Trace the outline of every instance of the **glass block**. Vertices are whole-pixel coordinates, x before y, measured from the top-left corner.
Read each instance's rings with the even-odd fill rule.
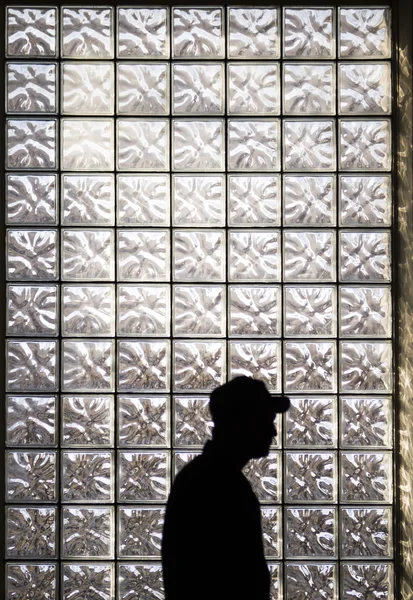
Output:
[[[169,281],[170,259],[170,235],[168,230],[128,230],[118,231],[118,280],[123,281]]]
[[[231,6],[228,10],[228,57],[240,59],[272,59],[279,58],[280,50],[279,16],[277,8],[253,7],[242,7],[232,8]]]
[[[107,118],[95,118],[91,119],[75,118],[61,118],[61,162],[63,170],[74,171],[112,171],[114,168],[114,124],[113,119]]]
[[[201,451],[195,452],[177,452],[173,451],[173,458],[174,468],[173,470],[175,478],[180,471],[180,470],[195,458],[201,454]]]
[[[114,401],[112,396],[68,396],[64,395],[61,400],[62,424],[62,445],[73,447],[88,447],[93,446],[102,447],[113,446],[114,440]]]
[[[42,600],[57,600],[57,576],[55,564],[35,564],[31,563],[27,564],[15,564],[11,563],[7,565],[6,596],[9,600],[24,600],[31,597],[35,600],[40,599]],[[40,596],[37,596],[36,590],[39,590]]]
[[[337,458],[335,453],[331,452],[287,452],[285,459],[285,487],[286,501],[292,503],[306,502],[311,503],[331,503],[336,501]]]
[[[181,8],[173,8],[173,21],[172,25],[173,39],[173,58],[225,58],[225,34],[223,30],[223,8]]]
[[[117,184],[117,224],[120,226],[125,225],[168,226],[170,221],[170,188],[169,175],[158,174],[136,175],[126,175],[118,175]]]
[[[306,287],[305,286],[284,286],[284,332],[286,337],[334,337],[336,333],[336,288],[327,286],[311,287]]]
[[[229,286],[228,290],[229,330],[230,337],[279,337],[281,334],[281,291],[279,286],[255,286]]]
[[[283,63],[283,88],[284,92],[283,101],[283,114],[324,115],[335,115],[335,67],[333,63],[325,63],[321,64],[313,63]]]
[[[53,57],[57,55],[56,39],[57,17],[57,9],[46,7],[38,8],[26,7],[7,7],[7,21],[6,28],[7,42],[6,51],[8,56],[31,57]]]
[[[286,447],[295,448],[315,447],[328,448],[334,447],[337,442],[336,403],[334,397],[318,396],[290,397],[290,409],[285,415],[285,423],[284,434]]]
[[[333,8],[284,8],[284,56],[289,58],[293,57],[309,59],[322,59],[335,57],[335,43],[334,34],[335,28]]]
[[[45,225],[53,225],[57,223],[57,175],[31,174],[23,175],[10,173],[6,175],[6,221],[8,224]]]
[[[281,275],[280,234],[278,230],[267,230],[263,231],[251,230],[246,230],[242,231],[230,231],[229,238],[229,280],[232,281],[280,281]]]
[[[376,451],[372,452],[351,452],[341,452],[340,487],[340,497],[342,502],[387,503],[391,503],[393,495],[392,490],[392,475],[393,461],[391,452],[380,452]]]
[[[62,285],[62,336],[96,337],[115,336],[115,288],[111,285],[87,285]]]
[[[360,397],[341,397],[340,415],[341,417],[341,445],[344,447],[365,447],[390,448],[392,445],[393,422],[392,399],[388,397],[375,396],[370,398]]]
[[[341,58],[363,59],[390,58],[391,54],[390,11],[388,8],[357,8],[340,8],[339,21],[339,52]]]
[[[56,396],[18,396],[6,395],[6,442],[8,446],[56,446]]]
[[[124,507],[120,506],[118,515],[119,521],[119,546],[118,555],[122,558],[126,558],[141,557],[147,559],[161,559],[161,543],[165,509],[164,507]]]
[[[268,569],[270,573],[270,600],[282,600],[283,587],[282,568],[282,564],[278,563],[267,563]]]
[[[144,451],[135,452],[119,452],[118,461],[118,467],[119,471],[118,480],[118,502],[166,502],[169,493],[170,477],[170,454],[166,451]]]
[[[164,598],[164,589],[162,575],[162,566],[160,562],[152,563],[147,562],[137,563],[129,563],[119,564],[118,571],[119,598],[124,599],[133,598],[134,594],[139,598],[144,598],[149,592],[149,597],[156,598]]]
[[[6,358],[7,388],[10,391],[32,391],[36,392],[49,391],[56,391],[58,384],[57,366],[58,360],[57,349],[57,342],[50,340],[40,340],[36,341],[26,340],[15,340],[11,339],[6,342]]]
[[[228,175],[228,224],[234,227],[257,226],[275,226],[280,225],[281,217],[281,200],[280,175],[252,175],[248,176]]]
[[[56,467],[56,452],[50,452],[25,451],[25,452],[10,451],[6,453],[6,478],[7,484],[6,501],[23,503],[34,502],[52,502],[57,500]]]
[[[170,344],[168,340],[136,341],[118,341],[118,389],[124,391],[148,392],[149,391],[169,391],[170,384],[169,380],[170,358]]]
[[[314,600],[318,597],[327,600],[336,600],[337,596],[337,565],[333,563],[322,564],[315,562],[305,564],[301,562],[295,562],[291,563],[287,563],[285,567],[286,573],[286,591],[289,597],[301,599],[314,597]]]
[[[340,359],[341,367],[340,372],[340,387],[341,391],[355,391],[363,393],[380,392],[390,392],[392,389],[392,343],[390,342],[341,342],[341,354]]]
[[[24,230],[9,229],[7,232],[7,277],[9,280],[26,281],[34,281],[38,280],[47,281],[56,280],[58,275],[58,250],[57,245],[58,235],[56,230],[50,229]]]
[[[71,563],[64,563],[61,568],[62,576],[62,584],[63,600],[68,600],[84,598],[99,598],[99,600],[113,600],[115,583],[114,578],[114,564],[98,563],[83,563],[79,564]]]
[[[250,460],[243,470],[244,475],[246,476],[255,494],[259,501],[264,503],[275,502],[280,502],[281,494],[281,476],[282,472],[281,465],[281,454],[278,452],[270,452],[267,456]]]
[[[276,115],[280,113],[280,82],[279,67],[277,63],[268,64],[262,63],[248,63],[229,63],[227,69],[227,79],[228,113],[236,115]]]
[[[372,594],[384,600],[391,600],[393,596],[394,577],[393,572],[393,565],[384,563],[353,563],[343,563],[341,567],[341,582],[342,598],[345,600],[352,600],[357,595],[362,598]]]
[[[334,171],[336,164],[335,137],[335,121],[326,119],[322,120],[284,120],[284,170],[289,171]]]
[[[379,287],[367,286],[362,288],[358,287],[340,287],[340,325],[342,337],[391,337],[392,327],[392,323],[391,316],[392,312],[391,299],[391,291],[390,287]]]
[[[364,115],[390,114],[391,110],[391,68],[390,63],[376,63],[372,64],[352,63],[344,63],[339,65],[338,77],[339,85],[339,109],[341,114],[360,114]]]
[[[213,423],[209,408],[209,397],[193,397],[179,396],[174,398],[174,414],[173,418],[174,426],[174,447],[179,447],[194,446],[201,447],[212,437]]]
[[[302,559],[307,557],[312,558],[324,557],[325,558],[334,558],[337,556],[336,541],[337,535],[336,514],[335,507],[323,508],[288,508],[285,510],[286,538],[286,554],[288,558]]]
[[[199,281],[218,282],[225,281],[225,230],[210,230],[205,231],[174,231],[174,258],[173,277],[174,281],[185,281],[192,282]]]
[[[226,295],[224,286],[201,286],[187,285],[185,286],[174,286],[173,291],[173,332],[174,336],[203,337],[201,336],[216,337],[224,337],[226,333]]]
[[[310,231],[288,230],[284,232],[284,277],[287,282],[302,281],[313,282],[328,281],[326,282],[335,281],[336,277],[336,263],[335,259],[336,249],[336,239],[335,232],[331,231],[315,230]]]
[[[114,65],[109,62],[92,62],[88,63],[63,61],[61,64],[61,110],[62,114],[73,115],[114,115]]]
[[[21,336],[57,336],[58,332],[58,318],[57,314],[58,300],[58,293],[57,286],[53,285],[49,286],[41,285],[13,285],[9,284],[7,287],[7,300],[6,304],[7,316],[7,334]]]
[[[94,175],[81,175],[83,174],[69,175],[61,175],[62,185],[62,224],[72,226],[82,225],[99,226],[107,226],[114,225],[114,206],[115,202],[114,197],[115,191],[114,176],[110,174]]]
[[[57,88],[56,85],[56,63],[7,63],[7,88],[6,92],[7,104],[7,112],[12,113],[55,113],[57,108],[56,101]]]
[[[187,226],[198,226],[205,227],[225,225],[225,179],[223,175],[206,175],[202,176],[186,175],[174,175],[172,180],[173,190],[173,224],[180,227]]]
[[[118,58],[141,58],[156,59],[169,57],[169,14],[167,8],[150,7],[144,8],[139,7],[129,8],[118,8],[118,47],[117,54]]]
[[[114,507],[99,507],[91,506],[87,507],[73,506],[64,506],[62,509],[62,521],[61,525],[62,545],[62,557],[67,558],[113,558],[114,534]]]
[[[32,559],[41,558],[51,558],[56,556],[56,525],[57,509],[54,507],[9,507],[6,507],[6,556],[12,558],[27,558]]]
[[[228,375],[229,379],[239,376],[249,376],[263,381],[270,392],[280,392],[282,383],[280,375],[281,371],[281,342],[264,341],[258,342],[233,341],[229,343],[229,371]]]
[[[119,63],[117,66],[117,113],[120,115],[165,115],[169,114],[169,65],[165,63]]]
[[[7,155],[6,168],[11,169],[57,169],[57,121],[54,119],[6,119]]]
[[[172,124],[173,129],[172,134],[172,168],[176,171],[200,171],[204,172],[213,171],[223,171],[225,166],[224,147],[224,124],[223,120],[195,120],[174,120]]]
[[[281,509],[273,507],[261,507],[261,522],[264,552],[266,559],[280,558],[282,554],[282,540]]]
[[[169,445],[169,422],[170,414],[168,397],[162,396],[145,397],[139,396],[119,396],[118,401],[118,442],[119,446],[127,447],[132,446],[147,446],[151,447],[164,446]]]
[[[336,391],[336,351],[335,342],[325,342],[320,340],[305,343],[295,342],[284,342],[284,365],[285,377],[284,382],[285,390],[292,391],[310,391],[314,392],[323,391]]]
[[[165,119],[134,119],[119,119],[117,122],[117,169],[123,171],[167,171],[169,168],[169,120]]]
[[[280,170],[280,124],[279,119],[254,119],[248,120],[236,119],[228,119],[228,168],[232,171],[276,171]]]
[[[178,115],[191,114],[204,115],[215,115],[224,113],[224,63],[205,63],[201,64],[173,64],[173,114]]]
[[[66,281],[83,281],[87,280],[96,281],[110,281],[114,279],[114,231],[107,229],[98,230],[88,229],[81,230],[77,229],[62,229],[62,279]]]
[[[391,275],[391,240],[390,231],[383,231],[366,232],[342,231],[340,233],[341,251],[340,256],[340,275],[341,281],[359,282],[358,281],[376,282],[380,283],[390,281]]]
[[[114,51],[113,47],[114,39],[114,20],[113,9],[108,7],[97,8],[65,7],[62,10],[62,34],[61,49],[62,57],[66,58],[87,59],[110,59],[114,57]]]
[[[392,512],[390,508],[341,508],[341,551],[343,558],[357,558],[361,557],[374,558],[391,558],[392,554]]]
[[[118,336],[133,337],[143,336],[152,337],[165,337],[170,335],[170,320],[171,306],[169,285],[155,285],[148,285],[139,286],[131,285],[118,285],[117,330]]]
[[[223,341],[175,341],[174,346],[173,367],[174,391],[203,392],[208,392],[224,383],[226,372],[226,343]]]
[[[335,197],[336,189],[334,176],[311,176],[295,174],[284,176],[283,184],[284,226],[306,226],[310,225],[319,226],[334,226],[336,210],[335,207]]]
[[[79,503],[77,502],[99,503],[112,502],[114,498],[114,458],[112,452],[96,452],[86,451],[70,452],[66,451],[61,453],[62,471],[62,500],[66,502]]]
[[[389,119],[377,120],[358,120],[340,119],[339,124],[339,169],[346,171],[370,171],[374,170],[379,171],[390,171],[392,163],[392,154],[391,123]]]
[[[387,175],[361,176],[346,176],[342,175],[339,179],[340,224],[346,226],[374,226],[391,225],[392,200],[391,185],[391,177]]]
[[[102,390],[110,392],[114,390],[114,340],[106,340],[92,341],[70,340],[62,340],[63,358],[63,365],[62,374],[64,391],[85,392],[92,392]]]

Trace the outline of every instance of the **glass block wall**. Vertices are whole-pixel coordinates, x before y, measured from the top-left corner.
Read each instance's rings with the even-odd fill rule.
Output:
[[[7,381],[6,522],[7,600],[29,599],[36,585],[45,600],[159,600],[163,597],[160,560],[161,533],[165,504],[173,475],[199,451],[211,432],[207,392],[238,373],[262,378],[272,392],[288,392],[293,402],[269,457],[251,463],[245,470],[262,504],[265,550],[273,577],[272,599],[295,598],[393,598],[392,472],[391,166],[391,17],[389,8],[271,7],[8,7],[6,22]]]

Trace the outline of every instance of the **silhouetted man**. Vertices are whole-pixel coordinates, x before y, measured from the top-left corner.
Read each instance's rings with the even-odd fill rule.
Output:
[[[275,414],[286,411],[289,406],[289,398],[271,396],[262,382],[243,376],[236,378],[212,392],[209,406],[214,423],[213,438],[205,444],[203,452],[180,471],[173,484],[167,505],[162,544],[163,572],[166,600],[270,600],[270,576],[264,556],[259,503],[242,469],[250,459],[267,456],[276,431],[274,425]]]

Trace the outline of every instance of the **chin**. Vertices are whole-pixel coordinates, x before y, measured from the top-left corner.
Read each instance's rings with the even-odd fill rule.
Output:
[[[259,448],[255,448],[251,453],[251,458],[260,458],[268,456],[270,450],[270,446],[266,446],[266,447]]]

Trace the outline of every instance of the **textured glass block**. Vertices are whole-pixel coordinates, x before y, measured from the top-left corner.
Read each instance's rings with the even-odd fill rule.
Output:
[[[272,59],[279,58],[280,49],[279,17],[277,8],[230,7],[228,11],[228,56],[232,58],[243,59]]]
[[[146,508],[142,507],[119,507],[119,548],[118,553],[121,558],[130,558],[137,557],[161,559],[161,545],[165,508],[161,507],[152,507]]]
[[[207,175],[203,176],[185,175],[173,175],[173,224],[180,227],[187,226],[198,226],[205,227],[225,225],[225,180],[223,175]]]
[[[6,175],[6,196],[7,200],[6,213],[6,222],[9,224],[35,224],[54,225],[57,221],[57,175],[51,175],[35,174],[19,175],[10,173]]]
[[[226,354],[225,350],[226,344],[222,341],[175,341],[174,345],[173,368],[174,386],[174,390],[178,391],[208,392],[224,383],[226,372]]]
[[[281,289],[277,286],[255,286],[230,286],[228,291],[229,331],[231,337],[274,337],[279,337],[281,333]]]
[[[105,452],[78,451],[80,452],[61,452],[62,474],[62,500],[66,502],[79,503],[77,502],[99,503],[111,502],[114,498],[114,458],[112,453]]]
[[[107,226],[114,225],[114,188],[115,188],[113,175],[62,175],[62,224],[73,226],[79,225],[102,226]]]
[[[61,110],[62,114],[75,115],[110,115],[114,113],[114,65],[109,62],[102,63],[96,62],[84,63],[64,61],[61,65]]]
[[[284,332],[287,337],[334,337],[336,332],[336,289],[333,287],[314,287],[292,286],[284,286]]]
[[[56,396],[16,396],[8,395],[6,398],[6,442],[8,446],[55,446],[56,442]]]
[[[74,447],[86,447],[95,446],[99,447],[112,446],[114,441],[114,402],[112,396],[63,396],[61,401],[62,423],[62,445]]]
[[[280,234],[278,230],[269,230],[263,231],[245,230],[243,231],[230,231],[229,238],[229,280],[232,281],[280,281],[281,275]]]
[[[381,171],[390,171],[392,163],[392,155],[391,124],[390,120],[353,120],[341,119],[339,122],[339,167],[341,170],[370,171],[374,170]]]
[[[388,8],[360,8],[341,8],[339,18],[339,49],[340,57],[363,59],[364,58],[374,59],[377,58],[390,58],[391,54],[390,11]]]
[[[37,56],[42,57],[56,56],[56,42],[57,8],[7,7],[7,42],[6,51],[8,56],[31,57]]]
[[[62,556],[66,558],[113,558],[114,534],[114,507],[94,507],[64,506],[62,510],[61,528],[62,544]]]
[[[147,451],[141,451],[137,452],[119,452],[118,461],[118,467],[119,471],[118,480],[118,502],[159,502],[166,501],[169,493],[170,473],[170,458],[167,451],[159,451],[155,452]]]
[[[223,171],[225,166],[224,147],[224,122],[221,120],[186,120],[173,120],[172,143],[172,168],[176,171]]]
[[[200,447],[204,445],[206,441],[212,437],[213,423],[209,408],[209,397],[181,397],[174,397],[174,447],[198,446]]]
[[[369,114],[375,115],[380,114],[389,114],[391,111],[391,68],[390,63],[377,63],[373,64],[351,63],[344,63],[339,65],[338,77],[339,85],[339,106],[341,114],[360,114],[364,115]]]
[[[118,231],[118,279],[122,281],[169,281],[169,262],[170,254],[169,250],[170,244],[169,235],[169,231],[165,230],[128,230]]]
[[[228,175],[228,219],[229,225],[234,227],[257,226],[275,226],[280,225],[281,215],[281,200],[280,179],[280,175],[254,175],[248,176]]]
[[[166,171],[169,167],[169,121],[165,119],[134,119],[119,119],[117,122],[117,169],[124,171]]]
[[[262,533],[264,548],[264,554],[267,559],[280,558],[282,553],[282,535],[281,512],[279,508],[272,507],[268,508],[261,507],[261,519]]]
[[[243,470],[244,475],[246,476],[256,496],[260,502],[280,502],[282,469],[281,468],[281,455],[277,452],[270,452],[267,456],[250,460]]]
[[[341,508],[341,548],[342,556],[348,558],[356,558],[360,557],[375,558],[391,558],[392,554],[392,511],[388,508]]]
[[[173,8],[173,21],[172,25],[173,39],[173,58],[225,58],[225,35],[223,29],[223,8],[182,8]]]
[[[153,447],[169,445],[169,420],[170,416],[169,411],[169,402],[168,397],[162,396],[147,397],[137,396],[119,396],[118,401],[118,444],[125,447],[132,446],[148,446]]]
[[[341,452],[340,494],[341,502],[390,503],[392,502],[392,473],[393,465],[392,454],[389,452],[365,452]]]
[[[331,115],[335,114],[335,68],[333,64],[327,63],[323,64],[305,63],[300,64],[294,63],[284,63],[283,68],[283,88],[284,92],[283,101],[283,113],[294,115],[298,114],[311,115]]]
[[[297,227],[310,225],[321,226],[330,226],[335,225],[335,193],[336,191],[335,180],[333,176],[311,176],[294,174],[284,176],[283,186],[284,216],[284,225]]]
[[[280,375],[281,371],[281,346],[280,342],[269,342],[271,341],[253,342],[238,341],[229,343],[229,379],[239,376],[249,376],[263,381],[271,392],[280,392],[282,383]]]
[[[96,281],[110,281],[114,279],[114,231],[109,229],[103,230],[83,229],[85,230],[71,229],[64,229],[62,232],[62,279],[66,281],[83,281],[87,280]]]
[[[118,341],[118,389],[125,391],[140,391],[144,392],[153,391],[169,391],[169,387],[170,349],[168,340],[158,340],[154,341]]]
[[[291,391],[336,391],[336,348],[334,342],[313,341],[305,343],[293,342],[285,342],[284,351],[285,389]]]
[[[370,596],[372,595],[384,600],[391,600],[393,596],[394,577],[393,572],[393,565],[382,563],[375,564],[370,562],[361,564],[352,562],[354,563],[342,563],[341,580],[342,599],[347,600],[353,600],[357,595],[361,598]]]
[[[62,336],[97,337],[114,336],[115,332],[115,288],[111,285],[62,285]]]
[[[329,231],[316,230],[310,231],[288,230],[284,232],[284,277],[286,281],[305,281],[309,282],[330,281],[335,281],[336,275],[336,266],[335,262],[336,246],[335,232]]]
[[[56,151],[57,143],[57,123],[55,119],[39,119],[30,120],[24,119],[6,119],[7,152],[6,167],[10,169],[57,169],[57,155]]]
[[[40,280],[45,281],[56,280],[58,273],[58,261],[57,234],[56,230],[48,229],[28,230],[30,229],[19,230],[9,229],[7,232],[7,277],[9,280],[26,281],[36,281]]]
[[[337,566],[333,563],[321,564],[312,562],[307,564],[294,562],[295,563],[287,563],[285,568],[286,572],[286,591],[289,597],[301,600],[307,598],[313,600],[320,598],[327,600],[336,600],[337,596]],[[350,596],[347,600],[353,600]]]
[[[342,175],[339,180],[340,214],[340,224],[346,226],[362,226],[366,227],[371,226],[391,225],[392,200],[391,183],[391,177],[387,175],[361,176],[346,176]]]
[[[162,63],[147,63],[135,64],[119,63],[117,66],[117,113],[120,115],[164,115],[169,114],[169,65]]]
[[[195,452],[175,452],[174,450],[173,455],[174,468],[173,470],[175,478],[176,476],[184,466],[185,466],[195,458],[201,454],[201,451]]]
[[[255,119],[248,120],[236,119],[228,119],[228,169],[234,171],[276,171],[280,170],[280,124],[278,119],[263,119],[259,120]]]
[[[341,405],[340,409],[341,423],[341,445],[344,447],[376,447],[380,448],[391,447],[392,443],[393,424],[392,400],[388,397],[375,396],[370,398],[360,397],[341,397]]]
[[[191,231],[174,231],[174,258],[173,277],[174,281],[186,281],[190,282],[201,281],[212,281],[219,282],[225,280],[225,234],[224,230]]]
[[[236,115],[277,115],[280,111],[280,82],[279,67],[277,63],[272,64],[258,63],[231,63],[228,65],[227,78],[228,113]]]
[[[7,334],[21,336],[56,336],[58,333],[58,318],[57,314],[58,298],[58,293],[57,286],[25,285],[13,285],[9,284],[7,287]]]
[[[341,342],[341,352],[340,361],[341,365],[340,382],[340,387],[341,391],[355,391],[363,393],[375,392],[388,392],[392,390],[392,342]]]
[[[173,64],[173,114],[178,115],[191,114],[204,115],[211,115],[223,114],[224,110],[224,63],[206,63],[202,64]]]
[[[50,558],[56,556],[56,508],[50,507],[6,507],[6,556],[12,558]]]
[[[137,7],[131,8],[118,8],[118,45],[117,56],[120,58],[146,58],[150,59],[169,58],[169,16],[167,8],[150,7],[146,8]]]
[[[270,600],[281,600],[282,596],[283,585],[282,570],[282,565],[279,563],[267,563],[268,568],[270,575]]]
[[[224,337],[226,332],[225,327],[226,323],[225,314],[226,296],[224,286],[201,286],[187,285],[185,286],[174,286],[173,290],[174,294],[173,307],[173,328],[174,336],[203,337],[201,336],[218,337]]]
[[[58,359],[57,352],[57,341],[45,340],[34,341],[28,340],[8,340],[6,343],[6,355],[7,389],[10,391],[32,391],[39,392],[56,390],[58,385],[57,364]]]
[[[132,337],[136,336],[159,337],[164,337],[169,336],[170,330],[170,293],[168,285],[158,285],[153,285],[140,286],[130,285],[122,285],[118,286],[117,329],[118,336]]]
[[[62,31],[61,50],[63,58],[92,59],[109,59],[114,57],[113,44],[114,37],[113,32],[113,22],[114,20],[113,9],[108,7],[100,8],[63,7],[62,12]]]
[[[291,508],[285,510],[286,538],[286,554],[288,558],[314,558],[318,557],[333,558],[337,556],[336,542],[337,530],[335,508]]]
[[[38,64],[34,63],[7,63],[7,112],[12,113],[56,113],[56,64],[42,63]]]
[[[291,171],[333,171],[336,165],[335,138],[335,125],[334,121],[325,119],[326,120],[284,120],[284,170]]]
[[[285,445],[290,448],[321,447],[334,447],[336,444],[336,403],[333,397],[316,396],[302,397],[290,397],[290,409],[285,415],[285,426],[284,430],[285,440]]]
[[[284,8],[284,56],[289,58],[293,57],[309,59],[314,58],[318,59],[335,58],[335,47],[334,32],[335,28],[334,19],[334,13],[332,8]]]
[[[164,589],[162,577],[162,566],[160,562],[152,563],[130,563],[119,564],[118,571],[118,576],[119,596],[120,600],[132,599],[136,594],[138,598],[143,598],[149,594],[148,598],[164,598]]]
[[[30,502],[52,502],[57,500],[56,469],[56,452],[45,452],[28,451],[24,452],[6,452],[6,476],[7,484],[6,501],[23,503]]]
[[[62,169],[72,171],[109,171],[114,169],[114,125],[112,119],[95,118],[93,119],[71,118],[61,118],[61,157]]]
[[[113,391],[114,387],[114,341],[106,340],[94,341],[62,340],[63,352],[63,391],[90,392],[102,390],[109,391]]]
[[[379,287],[367,286],[362,288],[358,287],[340,287],[340,324],[342,337],[391,337],[392,328],[391,313],[392,315],[391,298],[391,291],[390,287]]]
[[[380,283],[390,281],[391,276],[391,239],[390,232],[386,231],[365,232],[343,231],[340,234],[341,245],[340,262],[340,277],[342,281],[359,282],[357,281],[376,282]]]
[[[82,598],[105,600],[113,600],[115,583],[114,578],[114,565],[102,563],[77,564],[73,563],[64,563],[61,568],[62,576],[62,584],[63,600],[79,600]]]
[[[287,452],[285,459],[285,487],[286,501],[293,503],[305,502],[314,503],[320,503],[324,502],[331,503],[336,501],[336,496],[337,458],[335,453],[330,452]]]
[[[124,225],[145,225],[150,226],[169,225],[170,201],[170,194],[169,175],[160,174],[136,175],[128,175],[118,175],[117,184],[117,224],[121,226]]]
[[[6,585],[7,589],[6,596],[8,600],[25,600],[30,597],[34,600],[57,600],[57,580],[56,565],[52,564],[33,564],[8,564],[6,568],[7,570],[7,576]]]

